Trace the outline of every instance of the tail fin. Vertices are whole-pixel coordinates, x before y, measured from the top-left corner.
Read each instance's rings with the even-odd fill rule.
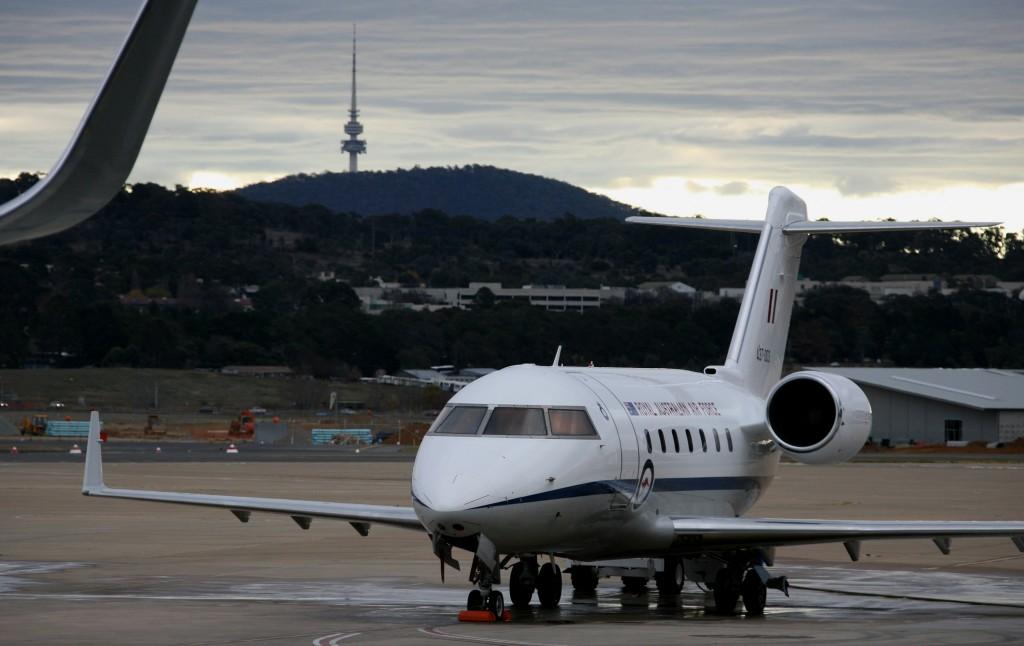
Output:
[[[809,234],[824,234],[964,228],[994,226],[999,222],[970,223],[958,222],[808,222],[806,205],[799,197],[783,186],[771,189],[765,221],[731,220],[722,221],[700,218],[631,217],[628,222],[752,233],[761,233],[726,360],[723,366],[711,368],[724,378],[741,383],[749,390],[764,397],[781,376],[802,247]]]

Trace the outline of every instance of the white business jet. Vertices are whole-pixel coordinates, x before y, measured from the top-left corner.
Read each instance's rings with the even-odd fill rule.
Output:
[[[786,578],[769,574],[776,546],[837,542],[857,561],[863,539],[930,538],[946,554],[954,537],[1007,536],[1024,552],[1024,522],[896,521],[742,518],[772,482],[782,454],[804,463],[840,463],[856,455],[871,431],[871,406],[861,389],[845,377],[815,372],[781,373],[802,245],[809,235],[990,226],[997,223],[810,222],[803,201],[781,186],[771,191],[765,221],[634,217],[631,222],[758,234],[760,238],[726,361],[697,373],[682,370],[573,367],[529,365],[510,366],[471,383],[453,397],[426,434],[414,463],[409,507],[120,489],[104,485],[98,413],[91,416],[83,486],[84,495],[223,508],[245,523],[253,512],[285,514],[306,530],[315,517],[347,521],[363,536],[374,523],[425,532],[442,566],[458,567],[453,547],[473,554],[467,607],[503,614],[504,596],[496,587],[507,567],[510,598],[516,606],[530,605],[535,592],[542,607],[558,605],[563,579],[555,558],[572,559],[571,580],[578,593],[593,592],[608,560],[637,558],[656,563],[654,577],[662,594],[678,594],[686,578],[711,588],[718,612],[733,613],[741,600],[748,614],[762,614],[769,587],[787,591]],[[0,243],[47,235],[87,218],[130,171],[194,3],[146,3],[110,75],[61,162],[37,188],[0,208]],[[124,127],[119,139],[112,134],[119,121]],[[139,91],[145,100],[128,99]]]

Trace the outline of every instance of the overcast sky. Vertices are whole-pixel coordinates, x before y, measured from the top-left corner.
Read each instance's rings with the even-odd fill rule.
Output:
[[[771,185],[786,184],[806,198],[812,218],[1003,219],[1016,231],[1024,228],[1024,2],[704,2],[399,2],[319,0],[200,0],[131,180],[178,184],[241,184],[292,173],[347,169],[338,147],[348,103],[351,23],[359,23],[359,95],[368,153],[360,158],[360,168],[379,170],[434,165],[489,164],[561,179],[658,212],[761,218]],[[140,4],[134,0],[5,0],[0,7],[0,175],[48,170],[63,149],[129,28]]]

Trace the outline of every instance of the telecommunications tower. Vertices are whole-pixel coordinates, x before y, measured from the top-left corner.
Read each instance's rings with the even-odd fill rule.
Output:
[[[358,155],[366,152],[366,141],[359,138],[363,131],[363,126],[358,120],[358,113],[356,97],[356,28],[353,24],[352,76],[351,97],[351,105],[349,111],[350,120],[344,125],[344,131],[349,138],[341,140],[341,152],[349,154],[349,172],[358,172]]]

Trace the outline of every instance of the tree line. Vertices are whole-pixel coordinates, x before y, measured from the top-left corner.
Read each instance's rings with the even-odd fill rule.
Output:
[[[494,367],[523,362],[548,363],[560,344],[569,363],[697,368],[722,361],[739,307],[735,301],[703,303],[681,298],[638,300],[581,313],[558,313],[513,303],[435,312],[393,311],[374,316],[362,312],[349,285],[368,285],[375,276],[409,285],[458,286],[473,280],[576,286],[633,285],[649,280],[680,280],[703,289],[744,285],[757,237],[714,232],[686,232],[630,225],[614,219],[583,220],[568,214],[554,221],[504,218],[491,222],[433,211],[368,218],[312,206],[297,207],[253,202],[236,195],[138,184],[126,188],[98,216],[60,235],[0,249],[4,301],[0,313],[0,365],[14,368],[39,355],[64,366],[214,367],[232,363],[284,363],[317,375],[353,376],[440,363]],[[1022,301],[971,289],[947,297],[937,294],[872,302],[864,292],[830,287],[810,292],[795,312],[787,357],[793,363],[870,362],[928,366],[1021,366],[1024,350]],[[1024,245],[1019,235],[996,229],[977,232],[940,232],[814,237],[806,244],[801,271],[808,278],[833,281],[847,275],[938,274],[955,282],[961,273],[988,274],[1007,280],[1024,280]],[[150,296],[178,299],[177,306],[123,304],[119,297],[134,290]],[[0,181],[0,201],[28,188],[35,176]],[[232,305],[233,289],[257,285],[249,310]],[[320,271],[333,272],[339,282],[317,280]],[[282,231],[291,235],[286,245],[273,242]]]

